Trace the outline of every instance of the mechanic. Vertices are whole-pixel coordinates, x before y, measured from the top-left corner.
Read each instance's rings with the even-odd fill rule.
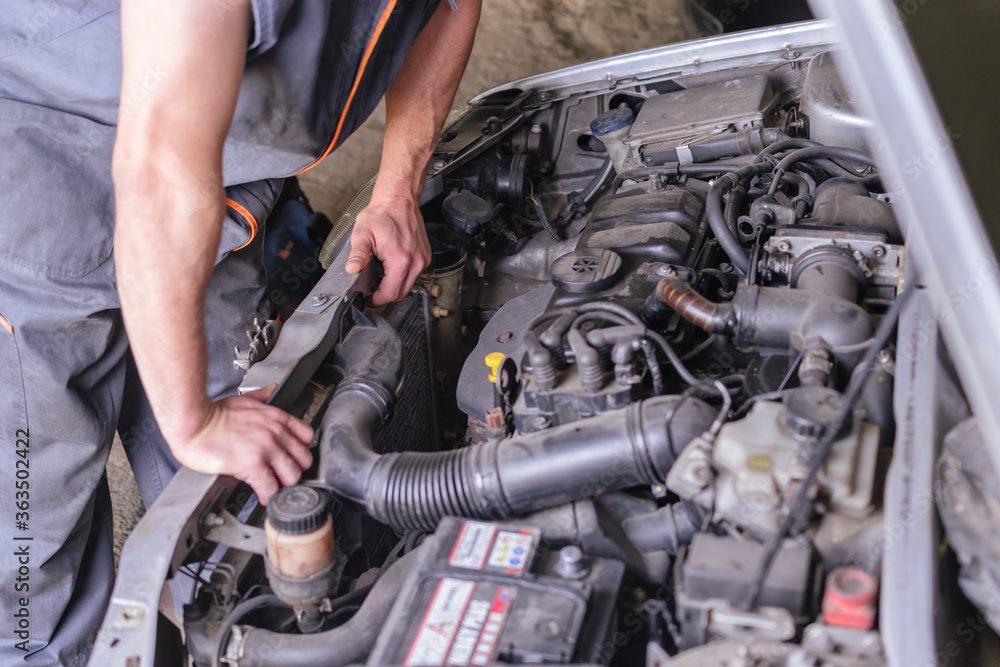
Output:
[[[104,470],[116,428],[121,433],[146,504],[151,504],[180,464],[202,472],[232,475],[250,484],[264,503],[282,485],[294,484],[311,462],[311,427],[265,402],[270,390],[235,397],[241,375],[232,366],[232,351],[256,316],[267,316],[260,230],[285,178],[320,161],[366,119],[385,94],[387,117],[380,175],[369,205],[356,222],[348,271],[359,272],[375,254],[384,264],[384,277],[371,300],[379,305],[404,297],[431,256],[417,204],[426,168],[468,59],[480,13],[479,0],[381,0],[373,2],[308,0],[11,0],[0,14],[0,383],[0,430],[3,454],[0,664],[83,665],[106,608],[113,582],[110,499]]]

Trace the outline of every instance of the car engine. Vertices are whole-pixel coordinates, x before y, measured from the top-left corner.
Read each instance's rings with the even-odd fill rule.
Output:
[[[735,66],[679,75],[669,68],[635,77],[550,87],[507,87],[481,95],[445,132],[428,172],[422,210],[433,249],[433,262],[407,300],[378,311],[366,309],[359,293],[342,300],[335,343],[321,354],[295,405],[317,429],[317,463],[299,486],[282,489],[265,509],[252,504],[211,515],[212,544],[180,566],[195,584],[183,614],[187,647],[195,665],[400,665],[575,664],[861,666],[885,664],[878,626],[883,490],[894,437],[895,327],[903,300],[906,252],[891,202],[864,140],[865,119],[853,109],[828,52],[787,51]],[[353,218],[366,202],[371,183],[336,225],[319,258],[336,272]],[[330,304],[316,292],[297,312],[319,313]]]

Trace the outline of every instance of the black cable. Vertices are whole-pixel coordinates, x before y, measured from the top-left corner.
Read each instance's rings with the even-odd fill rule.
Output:
[[[788,512],[782,522],[777,533],[767,545],[762,559],[755,574],[749,594],[741,607],[745,612],[755,608],[766,580],[782,542],[798,519],[807,502],[808,494],[846,421],[852,416],[854,407],[876,362],[877,356],[888,343],[895,329],[901,311],[914,289],[912,287],[903,291],[892,304],[877,328],[876,332],[859,365],[860,371],[855,373],[843,395],[843,401],[833,420],[825,429],[819,439],[819,445],[807,474]]]
[[[594,320],[612,324],[618,326],[626,326],[632,324],[632,322],[615,314],[606,312],[590,312],[578,315],[571,325],[571,330],[579,330],[585,322]]]
[[[657,359],[655,350],[649,340],[644,338],[640,342],[641,349],[646,359],[646,364],[649,369],[653,387],[654,394],[661,395],[665,392],[662,373]]]
[[[604,312],[619,316],[631,324],[645,326],[641,319],[631,311],[615,303],[598,301],[574,306],[565,307],[545,312],[535,317],[527,326],[527,331],[533,331],[543,324],[567,313],[582,314],[598,312]]]
[[[712,334],[704,341],[681,357],[682,361],[686,362],[698,356],[716,343],[718,339],[725,338],[720,334]]]
[[[540,223],[551,239],[558,242],[562,240],[558,232],[549,220],[542,204],[532,196],[528,196],[526,199],[534,204]]]
[[[405,537],[405,542],[403,550],[403,555],[410,553],[417,545],[420,538],[424,533],[421,531],[414,530],[407,533]]]
[[[656,344],[663,352],[671,364],[684,381],[689,385],[709,395],[722,395],[722,392],[710,382],[706,381],[700,380],[686,367],[680,358],[663,336],[649,329],[645,335]]]
[[[806,352],[806,348],[803,348],[789,367],[786,373],[778,387],[777,390],[779,392],[783,391],[786,387],[788,383],[792,378],[794,373],[798,368],[804,358]]]
[[[589,205],[596,194],[606,182],[612,172],[614,172],[614,166],[610,156],[601,167],[590,183],[584,190],[582,194],[582,198],[584,205]]]
[[[643,322],[636,314],[624,307],[616,303],[604,301],[597,301],[595,302],[585,303],[575,307],[576,310],[581,313],[586,313],[602,311],[615,314],[623,318],[635,325],[645,326]]]
[[[767,392],[751,396],[745,400],[737,410],[733,413],[733,420],[738,420],[745,416],[756,403],[763,401],[772,401],[781,400],[786,394],[788,390]]]

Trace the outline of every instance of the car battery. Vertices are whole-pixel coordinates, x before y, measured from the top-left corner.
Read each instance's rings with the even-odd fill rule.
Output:
[[[432,537],[427,538],[369,658],[368,665],[443,666],[476,666],[497,663],[585,663],[606,662],[613,652],[608,639],[613,626],[617,597],[625,566],[618,561],[585,556],[575,545],[556,551],[544,550],[540,530],[520,525],[445,518]]]

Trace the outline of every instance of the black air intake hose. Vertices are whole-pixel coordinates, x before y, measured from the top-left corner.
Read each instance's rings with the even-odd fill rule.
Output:
[[[756,126],[733,133],[725,133],[701,142],[686,145],[682,148],[690,155],[690,162],[703,163],[745,155],[756,155],[777,142],[789,139],[788,135],[776,128],[765,128]],[[665,163],[682,161],[678,154],[679,148],[658,153],[659,161]]]
[[[493,441],[449,452],[422,453],[407,452],[378,455],[370,448],[374,433],[387,416],[402,368],[395,331],[379,319],[375,325],[355,327],[337,349],[338,364],[345,374],[328,407],[321,428],[321,481],[342,499],[363,508],[372,517],[397,529],[433,530],[444,515],[486,519],[504,519],[618,489],[661,483],[680,451],[695,437],[709,429],[718,411],[698,399],[675,396],[657,397],[585,420],[497,442]]]

